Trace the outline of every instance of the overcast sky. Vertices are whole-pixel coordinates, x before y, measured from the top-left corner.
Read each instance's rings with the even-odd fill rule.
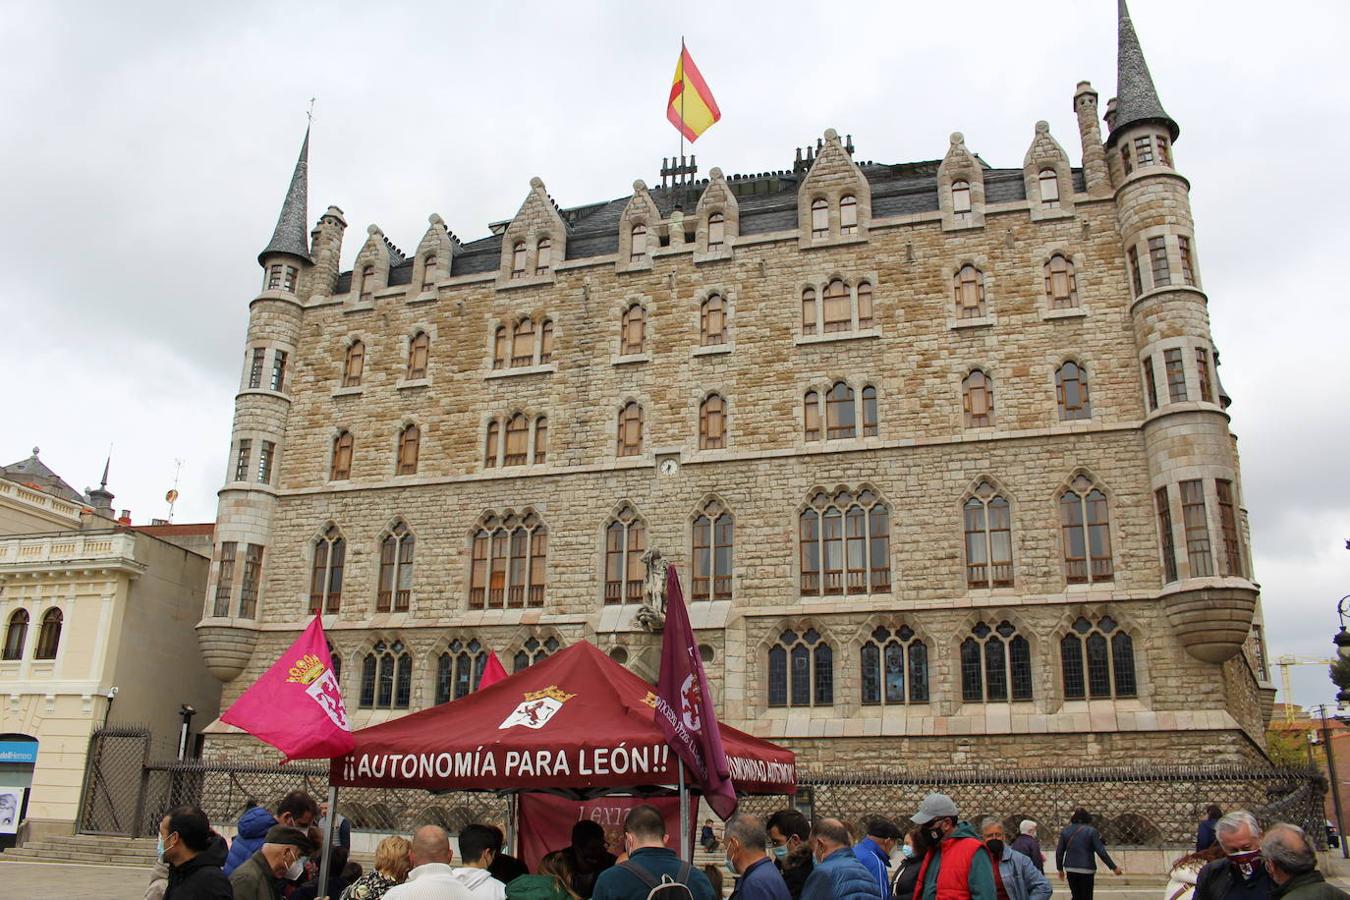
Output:
[[[536,174],[564,207],[627,195],[634,177],[657,183],[661,157],[678,149],[663,109],[682,33],[724,113],[696,147],[702,171],[755,172],[790,167],[795,152],[830,127],[853,134],[859,159],[898,162],[942,157],[954,129],[992,166],[1019,167],[1040,118],[1079,165],[1081,152],[1071,100],[1077,80],[1091,79],[1104,101],[1115,93],[1115,0],[964,0],[958,8],[910,0],[880,4],[547,2],[481,3],[37,3],[0,0],[0,116],[0,316],[9,336],[0,354],[0,462],[15,462],[40,444],[44,461],[79,489],[96,482],[111,443],[114,501],[140,522],[168,512],[163,497],[183,460],[176,522],[211,520],[223,478],[249,302],[261,282],[255,256],[269,239],[303,134],[308,98],[318,96],[310,158],[310,222],[332,202],[350,221],[342,265],[349,267],[372,221],[404,250],[414,250],[433,211],[466,241],[514,214]],[[1175,161],[1192,182],[1197,244],[1240,451],[1272,655],[1329,656],[1338,596],[1350,593],[1350,485],[1344,460],[1350,421],[1340,403],[1350,344],[1350,312],[1336,266],[1350,242],[1337,173],[1350,157],[1350,82],[1344,70],[1350,6],[1341,0],[1219,4],[1134,0],[1131,11],[1164,105],[1182,128]],[[1295,699],[1304,704],[1332,699],[1322,667],[1295,669]]]

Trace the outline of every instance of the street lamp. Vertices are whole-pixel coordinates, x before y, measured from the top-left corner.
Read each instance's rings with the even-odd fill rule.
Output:
[[[178,752],[178,758],[181,763],[186,759],[192,718],[196,712],[195,708],[185,703],[180,705],[180,709],[178,713],[182,719]]]

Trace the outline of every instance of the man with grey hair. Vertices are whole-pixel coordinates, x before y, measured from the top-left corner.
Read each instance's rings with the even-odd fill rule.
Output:
[[[733,900],[792,900],[786,883],[765,850],[769,839],[764,824],[757,816],[741,813],[727,820],[724,831],[724,842],[728,869],[738,876],[732,896]]]
[[[1245,810],[1236,810],[1222,817],[1216,824],[1216,839],[1225,856],[1206,865],[1200,870],[1192,900],[1268,900],[1275,886],[1261,862],[1261,828],[1254,816]]]
[[[1019,834],[1013,841],[1011,845],[1012,849],[1028,857],[1039,872],[1044,873],[1044,856],[1037,835],[1038,823],[1029,819],[1022,819],[1019,825]]]
[[[1007,845],[1005,829],[1002,821],[995,817],[987,817],[981,823],[981,836],[993,861],[996,893],[1001,900],[1049,900],[1053,891],[1049,882],[1028,857]]]
[[[1324,876],[1316,869],[1316,852],[1302,829],[1292,824],[1281,823],[1272,827],[1262,838],[1260,847],[1265,869],[1275,886],[1270,896],[1282,900],[1346,900],[1350,894],[1326,882]]]

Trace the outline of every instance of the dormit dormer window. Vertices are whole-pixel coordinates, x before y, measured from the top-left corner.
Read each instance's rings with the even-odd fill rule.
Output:
[[[971,192],[969,182],[963,180],[953,181],[951,188],[953,214],[957,222],[970,222],[972,217]]]
[[[373,302],[374,276],[374,266],[366,266],[362,269],[361,276],[361,283],[359,297],[359,302],[366,303]]]
[[[858,206],[856,197],[852,195],[846,195],[840,199],[840,235],[855,235],[858,231]]]
[[[646,225],[641,223],[637,223],[632,226],[630,234],[631,243],[630,252],[630,263],[638,263],[645,261],[648,257],[648,233]]]
[[[723,250],[725,243],[725,218],[722,213],[718,212],[710,215],[708,219],[708,230],[707,249],[711,252]]]
[[[512,261],[511,278],[522,278],[526,275],[527,248],[524,241],[518,241],[513,245],[512,256]]]
[[[1046,208],[1056,208],[1060,207],[1058,177],[1054,169],[1046,168],[1041,170],[1038,176],[1042,206]]]
[[[813,239],[823,239],[829,236],[829,205],[827,199],[819,198],[812,202],[811,211],[811,231]]]
[[[551,239],[544,237],[539,240],[536,249],[536,261],[535,274],[540,276],[548,274],[552,267],[552,243]]]
[[[435,280],[437,261],[437,257],[433,254],[425,257],[423,264],[423,278],[421,289],[423,293],[432,292],[435,288]]]

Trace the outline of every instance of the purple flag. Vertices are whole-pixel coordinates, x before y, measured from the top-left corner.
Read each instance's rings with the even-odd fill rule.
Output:
[[[734,814],[737,803],[714,706],[696,641],[691,627],[675,566],[668,565],[666,579],[666,618],[663,637],[662,658],[656,694],[657,720],[665,733],[669,744],[690,769],[704,796],[715,813],[724,820]]]

